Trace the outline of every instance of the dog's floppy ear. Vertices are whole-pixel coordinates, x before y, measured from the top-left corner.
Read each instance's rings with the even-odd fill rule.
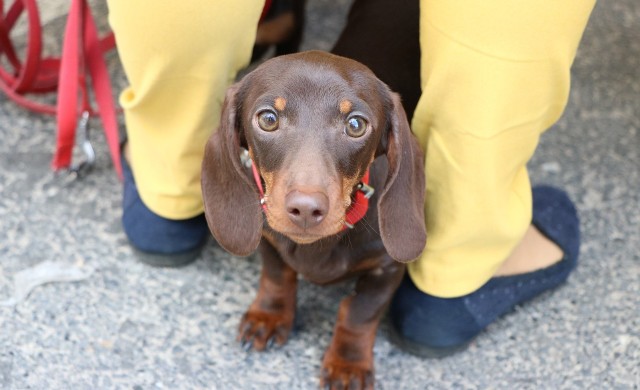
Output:
[[[425,182],[423,154],[416,139],[411,132],[407,118],[398,95],[392,92],[393,109],[389,117],[389,124],[386,154],[389,164],[388,176],[378,204],[380,231],[383,242],[390,256],[398,261],[405,262],[416,259],[422,252],[426,244],[426,231],[424,215]]]
[[[240,84],[233,84],[227,91],[222,110],[219,128],[209,139],[206,145],[202,169],[202,176],[201,180],[206,219],[213,236],[223,248],[235,255],[246,256],[253,252],[257,247],[261,238],[261,231],[263,223],[263,217],[256,185],[250,179],[246,173],[240,159],[239,121],[237,117],[237,96]]]

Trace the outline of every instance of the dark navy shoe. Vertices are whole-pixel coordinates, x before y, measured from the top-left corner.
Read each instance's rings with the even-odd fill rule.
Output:
[[[201,252],[210,235],[204,214],[185,220],[175,220],[167,219],[157,215],[147,208],[140,198],[132,172],[126,160],[122,157],[122,163],[124,180],[122,224],[128,239],[135,251],[138,258],[143,262],[152,266],[169,267],[177,267],[193,262]]]
[[[540,186],[533,189],[533,225],[544,235],[553,241],[563,250],[564,256],[561,261],[546,268],[524,274],[492,278],[483,286],[471,294],[456,298],[440,298],[429,295],[419,290],[407,274],[390,305],[389,313],[391,340],[408,352],[425,357],[444,357],[466,348],[471,341],[485,328],[499,317],[512,310],[515,306],[563,283],[576,265],[579,251],[580,236],[579,221],[575,206],[563,191],[547,186]]]

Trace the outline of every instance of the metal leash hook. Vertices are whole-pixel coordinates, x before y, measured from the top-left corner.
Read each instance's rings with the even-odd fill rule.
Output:
[[[76,180],[83,178],[91,171],[95,163],[96,157],[94,149],[90,141],[90,128],[89,123],[90,115],[89,111],[84,111],[81,117],[76,130],[80,138],[79,145],[85,156],[85,159],[79,163],[73,164],[65,171],[66,175],[63,180],[66,184],[70,184]]]

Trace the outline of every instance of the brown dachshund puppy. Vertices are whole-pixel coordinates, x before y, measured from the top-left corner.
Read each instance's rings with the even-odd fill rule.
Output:
[[[208,140],[203,165],[202,184],[206,215],[211,231],[221,246],[233,254],[244,256],[259,248],[263,263],[258,294],[241,321],[238,339],[247,346],[261,351],[273,344],[284,345],[294,322],[298,274],[319,285],[357,277],[355,291],[341,302],[332,341],[324,356],[322,383],[329,388],[373,388],[373,347],[377,327],[385,308],[403,275],[405,262],[414,260],[422,251],[427,241],[423,210],[425,184],[422,153],[412,134],[399,98],[365,66],[356,61],[324,52],[314,51],[272,58],[228,89],[218,131]],[[241,156],[246,149],[250,158],[243,163]]]

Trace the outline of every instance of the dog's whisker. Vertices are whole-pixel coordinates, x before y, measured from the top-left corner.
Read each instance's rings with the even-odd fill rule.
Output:
[[[362,221],[366,229],[373,233],[376,233],[377,231],[373,225],[368,221],[366,217],[363,217],[361,221]]]
[[[353,248],[353,245],[351,239],[351,235],[349,234],[345,234],[342,241],[344,242],[347,247],[352,248]]]

